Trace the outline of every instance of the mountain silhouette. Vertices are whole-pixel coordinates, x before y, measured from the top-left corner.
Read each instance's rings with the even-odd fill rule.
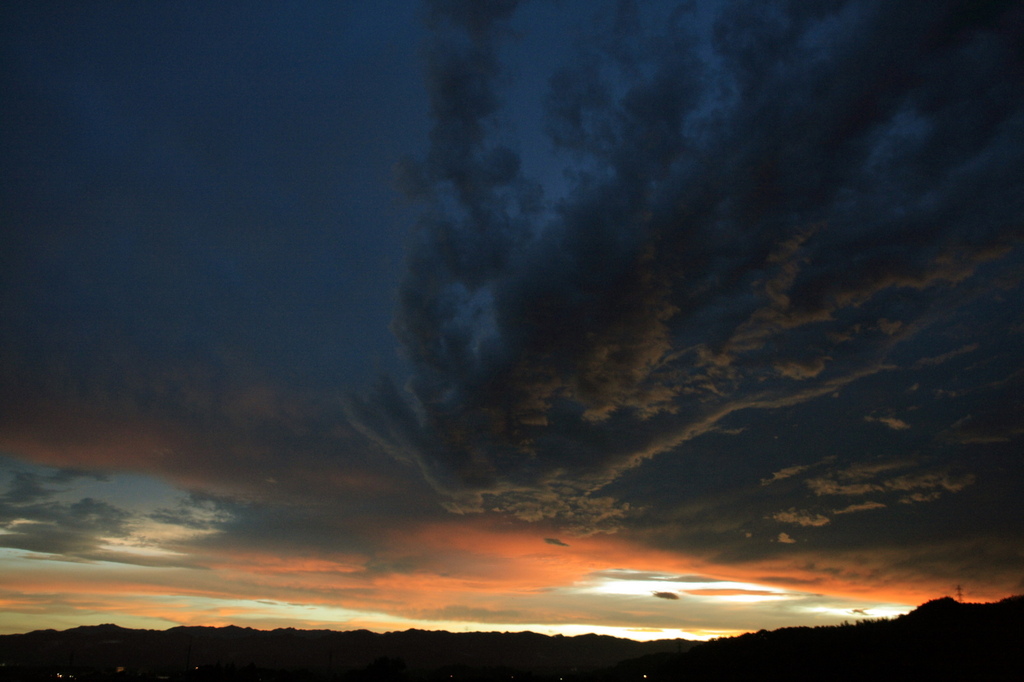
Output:
[[[109,624],[79,627],[63,631],[45,630],[21,634],[0,636],[0,666],[69,666],[177,671],[216,664],[277,669],[300,668],[323,671],[341,671],[364,668],[387,656],[401,658],[410,669],[427,670],[456,665],[478,668],[507,666],[526,671],[555,673],[603,668],[628,659],[659,652],[676,652],[694,645],[685,639],[644,642],[593,634],[570,637],[545,635],[529,632],[487,632],[457,633],[417,630],[381,634],[364,630],[348,631],[280,629],[266,631],[237,627],[176,627],[164,631],[129,629]]]

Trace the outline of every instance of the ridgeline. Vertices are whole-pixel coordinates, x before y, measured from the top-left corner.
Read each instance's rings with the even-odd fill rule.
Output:
[[[683,640],[644,642],[594,635],[569,637],[522,633],[454,633],[416,630],[379,634],[373,632],[283,629],[264,631],[234,627],[178,627],[163,631],[128,629],[105,625],[0,636],[0,682],[35,682],[43,680],[178,680],[194,682],[310,682],[325,680],[344,682],[561,682],[683,682],[707,680],[859,680],[870,678],[921,680],[1024,680],[1024,595],[988,604],[960,603],[948,597],[932,601],[899,618],[866,620],[837,626],[782,628],[700,643]]]

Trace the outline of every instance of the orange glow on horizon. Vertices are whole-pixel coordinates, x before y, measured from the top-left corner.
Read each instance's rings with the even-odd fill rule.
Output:
[[[545,533],[531,526],[483,517],[462,517],[445,524],[426,524],[389,535],[387,546],[398,548],[370,557],[355,555],[289,557],[281,554],[213,550],[198,568],[53,561],[52,557],[24,555],[6,559],[5,584],[0,597],[6,615],[0,627],[11,632],[20,613],[28,623],[54,609],[91,622],[147,622],[151,628],[187,625],[393,629],[443,629],[546,628],[552,632],[615,631],[626,637],[649,638],[660,632],[666,637],[710,637],[761,629],[756,608],[764,609],[765,623],[799,624],[812,616],[836,622],[852,618],[856,607],[869,616],[902,611],[943,594],[942,586],[919,583],[911,590],[884,583],[877,588],[841,580],[871,567],[863,558],[827,580],[796,559],[724,567],[659,550],[651,550],[612,534],[565,539],[559,544],[545,543]],[[790,608],[812,597],[825,605],[785,618],[771,608]],[[674,575],[707,576],[707,583],[675,586],[669,577]],[[678,597],[658,599],[654,593],[673,590]],[[730,605],[757,607],[743,615]],[[856,605],[829,607],[830,600]],[[666,577],[640,580],[645,573]]]
[[[889,557],[829,555],[829,559],[789,550],[786,557],[727,566],[642,545],[617,535],[564,536],[553,543],[554,530],[493,515],[475,515],[388,531],[373,555],[337,552],[292,557],[278,551],[232,550],[201,538],[194,547],[179,539],[174,546],[184,565],[150,566],[105,562],[68,562],[52,556],[6,550],[0,554],[5,580],[0,596],[5,615],[0,621],[2,631],[24,631],[18,622],[120,622],[163,628],[179,625],[233,625],[343,629],[398,630],[412,628],[462,630],[529,629],[552,633],[611,632],[631,638],[674,637],[708,638],[785,625],[838,623],[850,619],[897,614],[950,591],[937,581],[876,579]],[[992,601],[1009,595],[984,595]]]

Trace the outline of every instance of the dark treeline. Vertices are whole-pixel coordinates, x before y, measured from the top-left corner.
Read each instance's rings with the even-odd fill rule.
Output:
[[[857,680],[880,677],[909,680],[1024,680],[1024,595],[989,604],[960,603],[948,597],[928,602],[910,613],[894,619],[867,620],[835,626],[782,628],[697,644],[663,639],[660,651],[626,659],[610,666],[580,666],[539,656],[529,646],[564,644],[580,638],[523,638],[521,633],[471,633],[489,636],[492,645],[509,638],[521,649],[521,659],[504,665],[453,663],[432,667],[412,666],[401,656],[383,655],[357,667],[309,666],[272,667],[221,661],[171,669],[99,667],[56,661],[41,665],[0,665],[0,682],[89,682],[166,680],[170,682],[669,682],[749,680]],[[487,645],[482,639],[427,637],[432,643]],[[622,641],[611,638],[586,638],[573,644],[578,655],[583,644],[606,645]],[[435,653],[454,661],[467,656],[467,651],[449,650]],[[0,664],[5,664],[3,643],[13,636],[0,637]],[[241,628],[232,633],[241,639]]]

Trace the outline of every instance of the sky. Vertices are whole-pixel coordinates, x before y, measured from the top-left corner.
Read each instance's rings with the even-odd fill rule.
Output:
[[[1024,10],[1018,2],[839,0],[790,1],[400,0],[277,3],[13,2],[0,5],[0,223],[0,633],[104,623],[155,629],[186,625],[392,630],[591,632],[643,639],[704,638],[793,625],[822,625],[897,614],[944,595],[985,602],[1024,592]]]

